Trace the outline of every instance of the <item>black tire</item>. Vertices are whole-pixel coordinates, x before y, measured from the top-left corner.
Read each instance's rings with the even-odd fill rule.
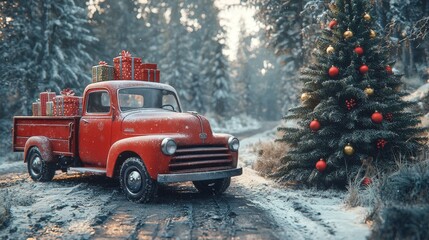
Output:
[[[47,161],[43,159],[39,150],[37,147],[32,147],[29,151],[27,157],[27,164],[28,172],[30,176],[34,181],[43,182],[47,182],[52,180],[55,174],[56,169],[56,165],[54,163],[50,163],[46,162]]]
[[[147,172],[146,168],[141,159],[134,157],[130,157],[125,161],[121,167],[120,172],[120,184],[121,188],[126,196],[128,200],[135,202],[144,203],[150,202],[154,200],[157,187],[156,181],[152,180]]]
[[[225,178],[221,179],[210,180],[198,181],[194,181],[193,183],[196,189],[201,193],[206,194],[210,194],[219,195],[226,191],[229,186],[230,186],[231,178]]]

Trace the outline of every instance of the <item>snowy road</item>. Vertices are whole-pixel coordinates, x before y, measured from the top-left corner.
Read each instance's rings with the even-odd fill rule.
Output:
[[[220,197],[204,196],[196,192],[190,184],[179,184],[160,187],[157,202],[150,204],[138,204],[127,201],[123,195],[118,191],[118,184],[114,181],[98,176],[88,176],[59,174],[51,183],[35,183],[30,180],[25,173],[3,175],[0,179],[1,194],[6,197],[7,201],[11,206],[11,217],[7,227],[0,232],[0,239],[22,239],[28,238],[47,239],[61,237],[68,239],[85,239],[89,238],[100,239],[106,238],[139,239],[166,238],[191,239],[202,238],[278,239],[278,227],[265,212],[246,199],[235,180],[227,193]]]
[[[127,201],[120,191],[116,181],[97,176],[58,173],[51,183],[34,183],[25,172],[25,165],[20,162],[7,165],[0,166],[0,199],[0,220],[8,218],[7,226],[0,230],[0,239],[22,239],[26,238],[49,239],[61,238],[68,239],[165,239],[169,238],[182,239],[296,239],[364,239],[369,233],[368,227],[362,223],[363,209],[346,210],[341,203],[345,193],[304,190],[293,190],[281,188],[274,183],[259,176],[251,168],[245,167],[243,176],[234,178],[230,187],[225,194],[219,197],[205,196],[200,194],[189,184],[176,184],[160,187],[157,202],[150,204],[137,204]],[[272,137],[272,133],[266,132],[243,140],[241,159],[246,167],[255,159],[250,148],[252,143]],[[8,208],[11,211],[1,211]]]

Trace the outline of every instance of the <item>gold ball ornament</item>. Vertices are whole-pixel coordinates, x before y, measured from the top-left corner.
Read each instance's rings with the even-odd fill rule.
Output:
[[[368,87],[364,89],[365,94],[368,96],[370,96],[374,94],[374,89],[369,86]]]
[[[334,3],[328,3],[328,6],[331,11],[331,12],[336,13],[338,12],[338,8],[336,4]]]
[[[353,37],[353,32],[348,29],[348,30],[344,32],[343,36],[345,39],[349,39]]]
[[[363,17],[365,21],[370,21],[371,19],[371,18],[370,14],[366,13],[365,13]]]
[[[354,150],[353,146],[352,146],[349,144],[347,144],[344,148],[344,150],[343,150],[345,154],[350,156],[354,154],[355,150]]]
[[[329,45],[326,50],[327,54],[333,54],[335,51],[335,49],[330,45]]]
[[[309,93],[304,92],[303,94],[302,92],[301,98],[300,98],[302,102],[304,102],[310,99],[310,97],[311,97]]]
[[[375,31],[371,29],[370,32],[369,36],[370,36],[371,39],[374,39],[376,36],[376,32]]]

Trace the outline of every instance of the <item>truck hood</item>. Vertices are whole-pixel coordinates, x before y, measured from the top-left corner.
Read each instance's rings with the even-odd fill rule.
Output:
[[[204,117],[196,113],[180,113],[167,111],[151,110],[145,110],[143,111],[136,111],[123,114],[121,127],[124,134],[137,135],[165,134],[168,135],[187,135],[195,140],[197,138],[203,141],[208,140],[213,137],[213,134],[208,120]]]

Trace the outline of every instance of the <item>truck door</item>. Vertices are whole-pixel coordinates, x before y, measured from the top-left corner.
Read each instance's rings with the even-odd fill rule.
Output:
[[[83,115],[80,121],[79,138],[79,151],[80,157],[85,166],[101,167],[105,167],[111,142],[112,111],[111,104],[111,98],[107,90],[93,90],[88,92],[85,98],[85,105],[83,109]]]

